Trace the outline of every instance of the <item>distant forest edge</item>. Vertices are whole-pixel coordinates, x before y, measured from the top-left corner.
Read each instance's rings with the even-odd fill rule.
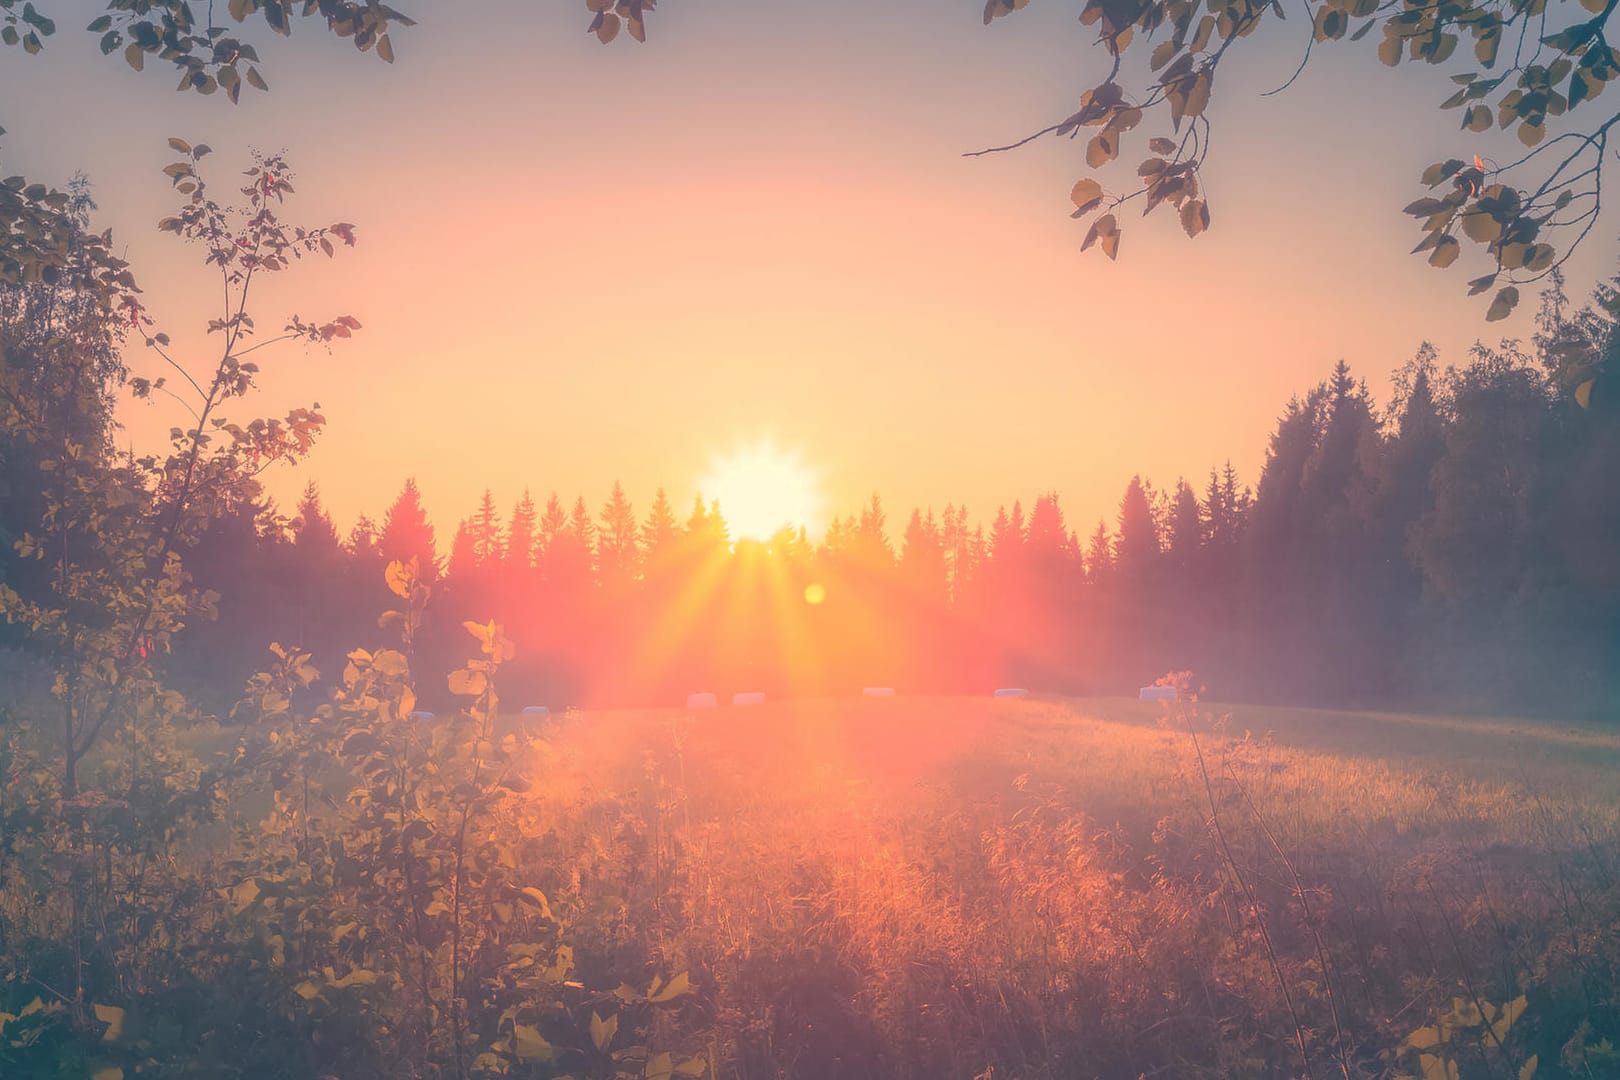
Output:
[[[258,491],[225,505],[181,558],[197,585],[218,592],[218,621],[190,626],[173,640],[171,673],[221,710],[233,702],[272,641],[313,651],[317,667],[335,674],[347,647],[374,638],[377,613],[389,605],[382,571],[388,560],[418,558],[434,594],[417,648],[427,671],[456,667],[466,650],[462,620],[499,621],[519,648],[502,677],[508,704],[668,705],[697,690],[822,694],[882,683],[911,692],[975,692],[1010,683],[1056,692],[1128,692],[1168,670],[1193,670],[1214,698],[1319,704],[1620,715],[1620,413],[1614,383],[1620,277],[1577,311],[1557,281],[1544,295],[1533,341],[1474,346],[1464,365],[1447,367],[1428,345],[1394,374],[1391,400],[1380,405],[1346,364],[1284,407],[1252,490],[1228,467],[1168,488],[1133,478],[1113,519],[1082,527],[1067,520],[1055,494],[979,517],[960,506],[911,511],[903,526],[878,496],[819,538],[787,531],[768,543],[730,543],[721,507],[700,502],[683,514],[663,494],[640,516],[618,488],[594,515],[584,500],[524,499],[505,516],[488,496],[444,546],[409,480],[379,527],[365,517],[341,539],[312,482],[290,518]],[[16,559],[13,543],[37,524],[43,476],[27,444],[1,446],[0,575],[22,593],[44,584],[50,563]],[[26,653],[22,628],[0,626],[0,641]],[[806,600],[810,584],[825,590],[820,604]]]

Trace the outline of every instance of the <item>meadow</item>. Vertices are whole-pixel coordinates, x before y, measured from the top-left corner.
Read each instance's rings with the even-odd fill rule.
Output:
[[[1620,834],[1620,737],[1611,731],[1519,721],[1137,702],[1133,700],[895,699],[779,702],[762,707],[571,714],[546,723],[531,800],[554,858],[536,870],[584,969],[605,978],[628,956],[691,972],[693,1002],[660,1022],[700,1041],[714,1075],[726,1077],[1000,1077],[1326,1075],[1615,1076],[1615,967],[1620,958],[1620,901],[1613,857]]]

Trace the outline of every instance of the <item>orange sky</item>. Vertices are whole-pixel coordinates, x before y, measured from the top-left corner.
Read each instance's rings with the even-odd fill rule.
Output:
[[[135,74],[64,25],[41,59],[9,49],[0,61],[4,170],[58,183],[80,167],[97,183],[98,219],[127,243],[154,313],[182,348],[199,347],[218,287],[191,252],[152,227],[174,202],[162,175],[170,134],[213,145],[213,176],[244,166],[248,147],[285,148],[298,171],[294,219],[358,223],[360,246],[288,276],[252,306],[263,326],[288,313],[357,315],[365,330],[331,354],[292,347],[267,358],[263,411],[319,400],[331,426],[310,462],[269,481],[284,504],[313,476],[343,527],[362,511],[380,517],[407,474],[415,474],[444,542],[487,485],[505,510],[526,486],[600,504],[617,478],[642,512],[660,482],[684,511],[711,458],[765,437],[798,451],[824,474],[827,505],[842,514],[879,489],[897,534],[907,507],[965,501],[984,520],[998,503],[1058,489],[1078,532],[1114,509],[1131,472],[1168,485],[1229,457],[1252,482],[1278,410],[1343,356],[1381,393],[1388,373],[1429,337],[1454,361],[1475,338],[1529,333],[1534,298],[1509,323],[1486,326],[1482,298],[1465,297],[1470,256],[1443,273],[1406,254],[1420,234],[1400,213],[1427,162],[1494,145],[1456,132],[1456,116],[1422,108],[1450,93],[1443,72],[1379,67],[1371,41],[1322,50],[1288,94],[1259,98],[1292,71],[1306,25],[1293,18],[1221,72],[1209,169],[1213,232],[1189,243],[1170,214],[1126,218],[1120,263],[1081,253],[1066,193],[1083,171],[1083,142],[1041,142],[1014,154],[964,160],[959,152],[1016,138],[1065,114],[1102,59],[1066,4],[1036,5],[985,29],[977,0],[726,4],[713,0],[671,0],[649,20],[650,43],[596,44],[580,6],[500,0],[453,6],[415,1],[392,68],[303,26],[289,50],[256,31],[273,92],[228,103],[175,93],[167,73]],[[1577,297],[1613,269],[1612,214],[1569,270]],[[181,420],[163,405],[125,410],[130,439],[141,444]],[[1133,144],[1104,184],[1135,184]]]

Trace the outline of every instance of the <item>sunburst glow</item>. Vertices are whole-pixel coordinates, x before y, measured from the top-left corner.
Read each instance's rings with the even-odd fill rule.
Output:
[[[717,500],[734,539],[765,541],[783,528],[816,530],[821,525],[822,501],[818,475],[798,456],[766,442],[742,448],[714,461],[699,490]]]

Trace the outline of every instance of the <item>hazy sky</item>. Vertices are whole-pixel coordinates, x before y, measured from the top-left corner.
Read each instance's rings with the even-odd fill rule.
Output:
[[[0,167],[59,184],[80,168],[95,180],[99,223],[126,243],[153,311],[183,350],[208,344],[197,331],[217,311],[218,284],[193,251],[153,227],[177,202],[163,175],[168,135],[211,144],[216,180],[246,166],[248,148],[286,149],[297,171],[294,220],[357,222],[360,246],[287,275],[252,306],[262,328],[287,315],[355,314],[365,330],[335,350],[269,349],[260,412],[319,400],[331,426],[309,463],[269,480],[284,505],[313,476],[343,528],[361,511],[380,517],[406,475],[415,475],[444,542],[487,485],[506,509],[525,487],[600,504],[617,477],[641,511],[660,482],[684,508],[712,458],[764,438],[788,446],[823,473],[827,504],[841,514],[878,489],[897,528],[906,507],[964,501],[985,520],[998,503],[1056,488],[1082,535],[1139,470],[1164,486],[1229,457],[1252,482],[1279,409],[1343,356],[1382,395],[1388,374],[1429,338],[1453,361],[1476,339],[1529,334],[1534,296],[1509,323],[1487,325],[1463,283],[1482,272],[1470,252],[1446,273],[1407,253],[1422,234],[1400,212],[1426,163],[1491,148],[1430,106],[1451,92],[1443,70],[1380,67],[1372,39],[1321,50],[1287,94],[1260,98],[1292,72],[1308,26],[1298,13],[1230,54],[1215,89],[1213,155],[1205,173],[1214,228],[1189,242],[1170,211],[1126,216],[1119,263],[1078,251],[1084,228],[1067,217],[1086,141],[1042,141],[1013,154],[967,159],[960,152],[1015,139],[1066,115],[1104,61],[1072,4],[1046,0],[984,28],[980,0],[669,1],[649,18],[649,43],[594,41],[581,3],[399,0],[421,25],[398,33],[391,68],[309,23],[286,46],[254,27],[272,93],[244,95],[241,105],[179,92],[156,62],[137,75],[78,29],[105,5],[85,0],[54,5],[60,29],[42,57],[0,51]],[[1611,214],[1570,269],[1571,292],[1582,299],[1615,262]],[[149,444],[184,414],[160,404],[125,409],[130,439]],[[1143,125],[1103,182],[1128,189],[1152,125]]]

